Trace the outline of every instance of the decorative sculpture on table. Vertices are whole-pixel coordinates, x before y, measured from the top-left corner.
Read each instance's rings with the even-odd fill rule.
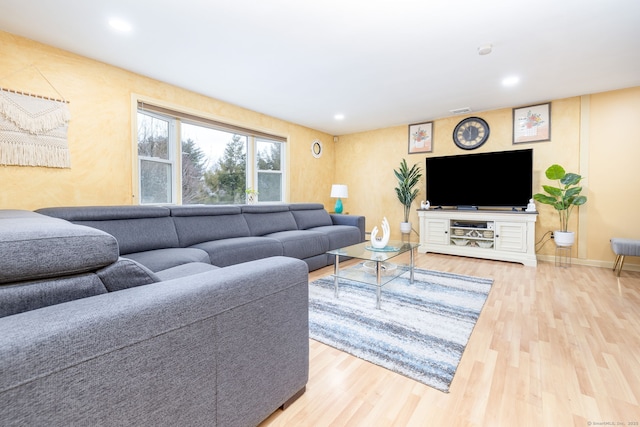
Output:
[[[530,199],[528,205],[527,203],[526,212],[536,212],[536,206],[534,202],[534,199]]]
[[[371,233],[371,246],[375,248],[380,249],[386,247],[389,241],[390,237],[390,229],[389,224],[385,216],[382,222],[382,229],[383,233],[382,237],[377,237],[378,231],[377,225],[374,227]]]

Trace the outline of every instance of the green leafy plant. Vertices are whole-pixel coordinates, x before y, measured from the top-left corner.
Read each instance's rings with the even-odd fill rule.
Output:
[[[257,203],[258,199],[258,191],[250,187],[245,190],[247,203],[252,204],[253,204]]]
[[[418,183],[422,175],[420,167],[416,163],[409,169],[405,159],[403,159],[398,170],[394,169],[394,173],[398,181],[398,185],[395,189],[398,199],[404,205],[404,222],[409,222],[409,215],[412,203],[418,195],[419,191],[418,189],[414,188]]]
[[[566,232],[568,227],[569,219],[573,208],[585,204],[587,200],[586,196],[580,195],[582,188],[579,184],[583,177],[575,173],[567,173],[563,167],[554,163],[546,170],[545,174],[548,179],[558,181],[558,186],[543,185],[543,189],[547,194],[540,193],[534,194],[533,199],[539,202],[553,206],[558,211],[560,218],[560,231]]]

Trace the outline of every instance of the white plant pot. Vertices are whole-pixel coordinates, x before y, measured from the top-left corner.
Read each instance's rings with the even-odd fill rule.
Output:
[[[573,246],[575,239],[575,233],[573,232],[554,231],[553,233],[555,244],[560,247],[569,247]]]
[[[400,225],[400,230],[402,234],[410,234],[412,230],[411,222],[401,222]]]
[[[258,195],[253,193],[249,193],[251,194],[247,194],[247,204],[257,204],[258,202]]]

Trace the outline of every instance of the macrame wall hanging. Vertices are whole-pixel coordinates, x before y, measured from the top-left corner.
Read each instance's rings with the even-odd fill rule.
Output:
[[[0,87],[0,165],[40,166],[60,168],[70,168],[70,157],[67,142],[67,130],[70,114],[67,101],[55,99],[3,88]],[[47,82],[52,85],[37,68],[33,66]]]

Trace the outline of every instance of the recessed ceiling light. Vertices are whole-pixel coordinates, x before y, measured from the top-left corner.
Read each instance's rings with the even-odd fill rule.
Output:
[[[344,114],[336,114],[334,117],[335,120],[343,120],[345,118]]]
[[[451,114],[464,114],[469,113],[472,111],[470,107],[464,107],[460,108],[449,110]]]
[[[487,55],[491,53],[492,51],[492,46],[491,44],[487,44],[479,47],[478,48],[478,54],[481,55]]]
[[[121,32],[130,32],[132,29],[132,25],[127,22],[123,20],[115,18],[109,20],[109,25],[114,29]]]
[[[515,76],[511,76],[503,79],[502,82],[503,86],[508,86],[506,87],[514,86],[518,84],[520,80],[519,77]]]

